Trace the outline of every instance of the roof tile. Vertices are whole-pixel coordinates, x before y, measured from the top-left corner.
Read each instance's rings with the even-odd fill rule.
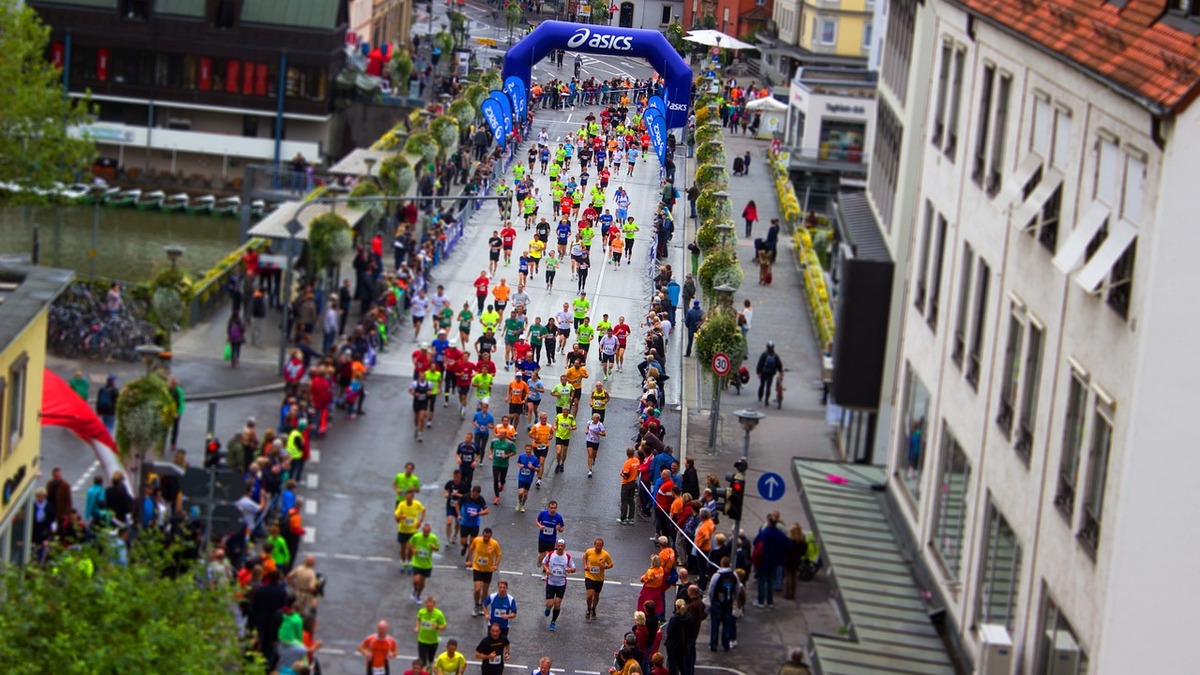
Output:
[[[1141,104],[1156,111],[1175,113],[1192,101],[1200,83],[1200,50],[1195,36],[1161,21],[1165,11],[1164,0],[1129,0],[1122,9],[1104,0],[951,0],[986,21],[998,24],[1053,52],[1136,96]]]

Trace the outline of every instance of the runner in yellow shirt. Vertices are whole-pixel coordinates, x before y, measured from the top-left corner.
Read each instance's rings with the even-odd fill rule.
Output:
[[[539,461],[535,488],[540,489],[542,476],[547,457],[550,444],[554,434],[554,427],[548,423],[548,413],[542,412],[539,416],[538,422],[529,426],[529,436],[534,448],[534,452]]]
[[[401,572],[411,572],[412,566],[413,548],[410,542],[411,538],[423,524],[425,516],[425,508],[420,501],[414,500],[414,489],[407,489],[404,494],[404,499],[395,507],[394,516],[398,529],[397,539],[400,547]]]
[[[584,618],[596,619],[596,610],[605,579],[605,571],[614,567],[610,554],[602,548],[604,543],[601,538],[596,538],[593,547],[584,551],[583,555],[584,565],[587,611]]]
[[[473,570],[474,594],[475,605],[472,616],[483,616],[482,604],[483,600],[488,597],[490,584],[494,573],[498,570],[501,559],[501,548],[499,542],[492,537],[492,528],[486,528],[471,543],[466,553],[466,567]]]

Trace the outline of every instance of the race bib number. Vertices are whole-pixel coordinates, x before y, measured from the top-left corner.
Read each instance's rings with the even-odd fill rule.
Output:
[[[520,470],[520,475],[524,476],[528,476],[532,474],[532,469],[527,466],[522,466]]]
[[[429,621],[422,621],[421,624],[423,629],[432,629],[435,627],[434,626],[433,622]]]
[[[405,524],[410,526],[415,525],[416,521],[416,517],[406,516],[404,520],[405,520]]]
[[[555,527],[551,526],[541,528],[544,535],[552,536],[555,532]]]
[[[588,572],[594,575],[596,575],[600,574],[601,568],[598,566],[592,566],[588,568]]]
[[[502,657],[501,655],[497,655],[492,657],[489,661],[490,664],[501,664],[502,662]]]
[[[476,561],[476,565],[482,567],[487,567],[490,563],[490,559],[486,557],[477,557]]]
[[[565,576],[566,574],[566,567],[560,564],[557,564],[550,566],[551,575],[558,577]]]
[[[372,667],[371,671],[372,675],[386,675],[387,671],[386,667]]]

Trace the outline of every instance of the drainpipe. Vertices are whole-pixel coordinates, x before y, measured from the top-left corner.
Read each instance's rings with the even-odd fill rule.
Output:
[[[275,163],[277,179],[281,164],[281,148],[283,129],[284,99],[285,95],[287,61],[286,50],[280,54],[280,62],[277,87],[277,103],[275,128],[274,165]]]

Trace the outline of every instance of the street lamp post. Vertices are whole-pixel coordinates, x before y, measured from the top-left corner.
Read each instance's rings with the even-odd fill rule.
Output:
[[[184,247],[175,244],[169,244],[162,247],[170,262],[172,270],[176,269],[178,259],[183,256],[186,250]]]
[[[290,319],[290,312],[293,277],[293,268],[297,257],[295,249],[296,237],[303,229],[299,219],[300,213],[306,204],[302,204],[297,209],[293,217],[285,226],[288,235],[285,259],[287,264],[284,287],[284,303],[282,311],[281,324],[282,331],[278,359],[278,372],[283,372],[288,341],[291,326]]]
[[[750,408],[739,410],[733,413],[738,419],[744,431],[744,440],[742,462],[746,462],[750,449],[750,437],[752,432],[766,415],[758,410]],[[735,520],[734,531],[734,536],[736,542],[741,532],[741,514],[739,510],[738,516]]]

